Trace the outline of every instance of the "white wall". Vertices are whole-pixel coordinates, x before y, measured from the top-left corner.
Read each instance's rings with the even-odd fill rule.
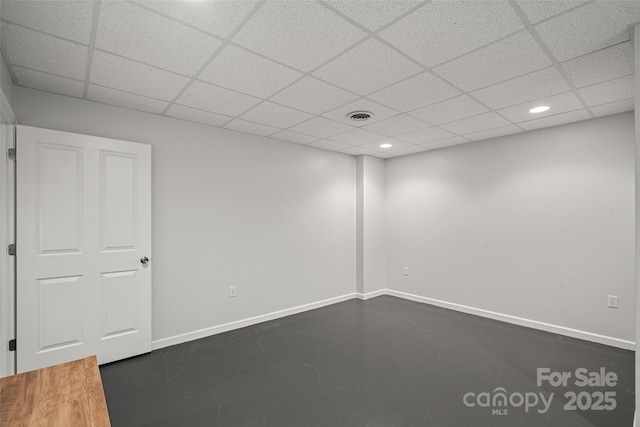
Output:
[[[632,113],[617,115],[404,157],[388,159],[386,165],[387,283],[388,288],[430,298],[630,341],[634,341],[634,123]],[[608,294],[619,296],[620,309],[607,308]],[[410,277],[402,276],[402,266],[410,266]]]
[[[2,252],[0,256],[0,377],[14,373],[14,353],[8,351],[8,341],[14,338],[14,291],[13,287],[14,281],[14,270],[13,257],[8,256],[6,249],[7,245],[14,242],[13,213],[13,175],[14,171],[12,163],[7,160],[7,149],[13,147],[13,133],[15,128],[13,124],[15,120],[13,108],[14,96],[14,84],[1,54],[0,56],[0,166],[0,218],[0,247]]]
[[[640,311],[640,72],[636,72],[634,77],[635,81],[635,91],[634,95],[635,109],[634,113],[635,123],[635,180],[636,187],[635,199],[636,203],[635,220],[636,229],[635,232],[635,244],[636,252],[635,257],[636,265],[635,285],[636,293],[636,343],[640,343]],[[640,408],[640,381],[640,352],[636,350],[635,359],[635,391],[635,405],[636,411],[634,415],[634,427],[638,424],[638,412]],[[640,40],[640,24],[636,24],[633,29],[634,66],[635,70],[640,70],[640,43],[636,42]]]
[[[386,288],[385,279],[386,266],[385,261],[385,210],[384,206],[385,194],[384,184],[385,164],[383,159],[364,155],[357,158],[357,209],[358,213],[357,230],[358,263],[357,268],[356,292],[363,295],[369,294]]]
[[[633,119],[630,113],[387,160],[361,158],[357,185],[355,158],[334,153],[22,88],[16,88],[16,114],[23,124],[153,144],[154,270],[154,340],[342,295],[386,288],[630,341],[634,341],[634,208]],[[619,295],[620,309],[606,307],[607,294]],[[361,201],[361,233],[356,236],[356,201]],[[238,298],[231,299],[226,296],[230,284],[238,285]],[[403,266],[410,267],[410,276],[402,276]]]
[[[10,107],[13,109],[14,105],[14,85],[10,74],[2,55],[0,55],[0,88],[4,96],[8,102]]]
[[[153,336],[156,340],[354,292],[355,268],[355,157],[244,134],[23,88],[16,88],[16,114],[21,124],[152,144],[153,190]],[[237,285],[237,298],[228,298],[228,286]]]

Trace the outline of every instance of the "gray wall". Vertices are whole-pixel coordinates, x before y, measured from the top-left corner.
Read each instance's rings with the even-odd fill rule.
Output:
[[[634,123],[632,112],[414,155],[386,160],[387,287],[416,295],[621,339],[634,341]],[[608,294],[619,296],[620,309],[607,308]],[[410,266],[410,277],[402,276],[402,266]]]
[[[20,122],[27,125],[152,144],[153,190],[153,336],[155,340],[347,294],[354,293],[355,269],[355,157],[191,123],[17,87],[16,98],[16,114]],[[237,285],[237,298],[228,298],[228,286]]]

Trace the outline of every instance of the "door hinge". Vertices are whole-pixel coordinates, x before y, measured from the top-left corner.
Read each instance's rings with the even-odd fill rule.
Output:
[[[12,244],[8,245],[8,255],[13,256],[17,255],[16,254],[16,246],[15,244]]]
[[[8,344],[9,344],[9,351],[16,351],[16,339],[11,339],[13,340],[10,340]]]
[[[15,160],[16,158],[16,149],[14,148],[9,148],[8,151],[8,158],[11,160]]]

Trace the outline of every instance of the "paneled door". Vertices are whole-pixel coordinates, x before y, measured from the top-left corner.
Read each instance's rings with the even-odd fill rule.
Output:
[[[24,126],[17,126],[17,372],[23,372],[96,354],[101,364],[151,351],[151,149],[148,145]]]

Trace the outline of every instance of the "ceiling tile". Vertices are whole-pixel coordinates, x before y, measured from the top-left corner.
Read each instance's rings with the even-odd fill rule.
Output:
[[[414,146],[405,147],[389,151],[388,153],[393,155],[394,157],[407,155],[411,154],[415,154],[421,152],[429,151],[430,149],[429,147],[417,145],[412,145]]]
[[[226,89],[208,84],[195,80],[175,102],[188,107],[193,107],[207,111],[230,116],[236,116],[246,111],[257,104],[260,100],[256,98]]]
[[[264,4],[235,37],[233,41],[254,51],[303,71],[308,72],[324,63],[367,35],[366,33],[346,21],[317,2],[305,1],[271,1]]]
[[[16,1],[2,0],[2,19],[11,22],[39,30],[54,35],[76,41],[85,44],[89,43],[93,13],[93,2],[87,1],[26,1],[22,0]]]
[[[507,1],[444,1],[433,1],[379,33],[385,39],[415,59],[430,67],[452,59],[524,28],[523,24]]]
[[[583,120],[590,119],[591,115],[585,110],[579,110],[546,117],[525,122],[518,125],[527,130],[531,130],[559,125]]]
[[[231,34],[255,6],[257,2],[253,1],[236,0],[230,1],[200,1],[186,2],[183,0],[176,1],[164,0],[160,1],[156,0],[147,0],[145,1],[135,0],[137,2],[175,19],[221,37],[225,38]]]
[[[494,138],[519,133],[523,130],[517,126],[513,125],[508,125],[502,127],[481,131],[465,135],[465,137],[473,141],[476,141]]]
[[[634,99],[631,98],[626,100],[618,101],[593,107],[591,109],[594,114],[599,117],[614,114],[631,111],[634,110]]]
[[[314,118],[299,124],[291,128],[290,130],[308,135],[324,138],[332,136],[353,129],[353,127],[331,120],[321,117],[314,117]]]
[[[13,71],[16,77],[18,85],[54,93],[76,97],[83,97],[84,83],[81,81],[57,76],[20,67],[14,66]]]
[[[359,128],[356,128],[349,131],[330,137],[329,139],[351,145],[359,145],[367,143],[381,140],[386,138],[385,136]]]
[[[250,110],[241,116],[244,119],[255,122],[280,128],[286,128],[313,117],[310,114],[269,102],[265,102]]]
[[[332,151],[340,151],[349,148],[350,146],[346,144],[334,141],[327,140],[323,138],[322,140],[308,144],[308,146],[314,147]]]
[[[255,123],[239,119],[235,119],[224,125],[224,128],[246,133],[262,136],[267,136],[275,133],[279,131],[280,129],[273,127]]]
[[[440,127],[450,132],[457,134],[462,135],[503,126],[510,124],[508,120],[505,119],[493,112],[489,112],[480,115],[467,118],[453,122],[441,125]]]
[[[391,137],[402,134],[425,128],[431,126],[423,122],[405,114],[399,114],[399,115],[365,126],[362,128],[386,136]]]
[[[420,72],[422,68],[377,40],[369,39],[316,71],[314,75],[322,79],[362,95],[365,95]]]
[[[428,123],[436,125],[479,114],[488,111],[487,108],[470,97],[465,95],[464,95],[436,104],[428,106],[410,113],[413,116]]]
[[[221,115],[196,109],[180,105],[174,104],[165,112],[165,115],[180,119],[199,123],[219,127],[231,120],[231,117]]]
[[[634,79],[629,25],[640,21],[640,1],[493,0],[371,1],[211,1],[199,2],[140,0],[116,1],[2,1],[1,47],[18,85],[80,97],[89,75],[88,99],[159,114],[169,106],[166,116],[229,128],[301,144],[315,143],[319,137],[348,145],[378,143],[385,137],[428,146],[454,140],[453,133],[463,133],[475,141],[519,130],[511,121],[533,128],[633,109]],[[515,13],[521,8],[528,20],[561,64],[554,67]],[[90,69],[86,70],[94,8],[100,11],[96,47]],[[373,119],[356,123],[344,116],[355,110],[373,111]],[[549,104],[553,109],[534,118],[527,112],[534,102]],[[223,36],[234,38],[222,49]],[[426,72],[415,60],[435,69]],[[188,77],[202,71],[195,82]],[[583,111],[582,101],[593,109]],[[375,154],[390,157],[394,153]]]
[[[270,96],[298,79],[302,74],[287,67],[232,45],[227,45],[221,52],[198,77],[201,80],[261,98]]]
[[[456,137],[450,138],[443,140],[427,144],[423,144],[427,147],[432,149],[448,147],[464,144],[469,142],[469,140],[463,137],[458,136]]]
[[[294,132],[288,130],[284,130],[272,135],[271,134],[271,138],[275,138],[283,141],[295,143],[300,144],[307,144],[318,140],[318,137],[315,137]]]
[[[2,46],[6,53],[11,64],[84,81],[87,60],[88,48],[84,46],[10,24],[4,22],[1,29],[1,36]]]
[[[617,101],[627,99],[634,96],[634,75],[631,75],[606,82],[578,89],[580,94],[588,106],[593,106]]]
[[[315,114],[320,114],[353,100],[357,98],[357,96],[329,84],[308,76],[274,96],[271,100],[275,102],[295,108]]]
[[[517,105],[498,110],[496,111],[515,123],[521,122],[575,110],[582,109],[583,105],[572,91],[564,93]],[[537,106],[546,105],[551,107],[549,111],[533,114],[528,111]]]
[[[326,3],[365,27],[371,31],[375,31],[407,12],[412,8],[417,6],[423,1],[393,1],[389,0],[381,1],[327,1]]]
[[[395,150],[401,148],[413,146],[410,143],[396,139],[386,138],[386,139],[378,141],[360,145],[359,147],[370,149],[376,152],[390,152],[391,150]],[[391,145],[393,147],[383,148],[379,146],[386,143]]]
[[[371,155],[377,152],[374,151],[366,148],[355,146],[354,147],[350,147],[340,151],[343,153],[357,156],[360,155]]]
[[[409,111],[447,99],[451,98],[460,94],[460,91],[454,88],[429,72],[425,72],[370,95],[369,98],[403,112]]]
[[[602,82],[634,73],[633,52],[630,42],[626,42],[564,62],[562,66],[575,86],[578,88]]]
[[[459,87],[467,91],[474,90],[500,82],[552,65],[551,61],[528,31],[524,31],[500,41],[490,45],[438,67],[434,68],[435,72]]]
[[[381,105],[365,98],[362,98],[326,113],[323,116],[351,126],[361,127],[362,126],[380,121],[398,114],[398,112]],[[354,121],[347,117],[348,114],[355,111],[366,111],[374,113],[373,117],[366,121],[358,122]]]
[[[570,9],[578,6],[587,2],[588,1],[564,0],[555,0],[551,1],[547,0],[521,0],[517,2],[529,20],[534,24],[546,19],[557,15]]]
[[[89,85],[87,95],[87,99],[103,103],[132,109],[142,111],[154,113],[161,113],[170,103],[162,101],[112,89],[94,85]]]
[[[565,92],[572,89],[554,66],[510,80],[470,93],[476,98],[490,107],[496,109],[518,104],[543,97]]]
[[[173,99],[184,87],[188,83],[189,79],[185,77],[103,52],[94,51],[90,80],[98,85],[110,87],[128,92],[169,101]]]
[[[193,75],[203,66],[217,48],[221,45],[220,41],[210,36],[135,5],[122,1],[107,1],[102,3],[96,39],[96,47],[141,62],[186,75]]]
[[[563,61],[596,51],[621,42],[629,40],[630,35],[627,26],[640,21],[640,1],[599,1],[585,5],[553,19],[541,23],[536,26],[538,32],[558,61]]]
[[[444,130],[437,127],[429,127],[431,128],[423,129],[418,131],[412,132],[406,134],[400,135],[396,138],[415,144],[425,144],[436,141],[450,138],[456,136],[449,132]]]

